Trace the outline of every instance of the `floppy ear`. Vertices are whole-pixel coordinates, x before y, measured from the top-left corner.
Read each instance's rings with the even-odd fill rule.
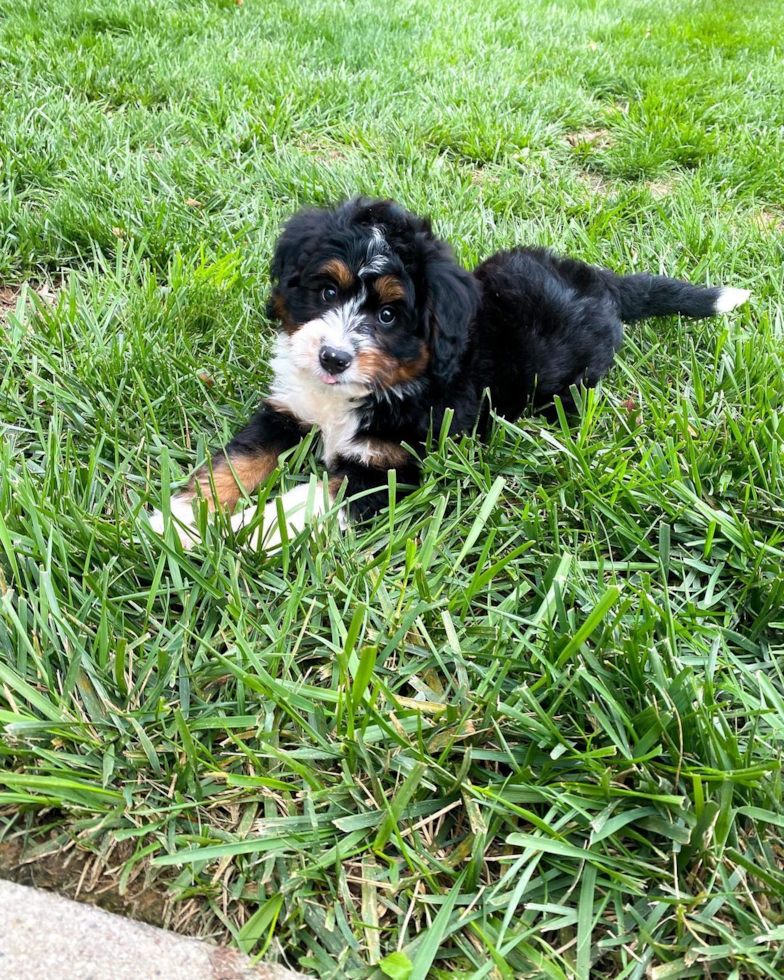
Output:
[[[326,209],[306,209],[296,214],[286,222],[274,249],[270,274],[273,281],[281,281],[302,269],[317,246],[318,242],[333,216],[334,212]]]
[[[387,199],[356,198],[346,204],[344,210],[348,215],[352,224],[364,225],[370,227],[379,226],[383,229],[386,236],[400,245],[397,239],[423,233],[431,236],[431,224],[428,218],[418,216],[406,210],[394,201]]]
[[[327,227],[333,215],[332,211],[324,209],[307,209],[296,214],[287,221],[274,249],[271,265],[270,276],[274,288],[267,304],[266,314],[269,320],[283,320],[285,306],[282,287],[296,285],[298,274],[304,267]]]
[[[426,288],[426,334],[430,345],[432,370],[438,379],[447,384],[456,373],[467,345],[470,326],[476,314],[479,303],[479,287],[473,275],[457,263],[448,246],[441,242],[430,241],[425,266]]]

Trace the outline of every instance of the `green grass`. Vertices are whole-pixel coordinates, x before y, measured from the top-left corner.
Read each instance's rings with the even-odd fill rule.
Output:
[[[25,842],[30,858],[68,846],[113,869],[122,890],[140,876],[188,909],[189,928],[326,978],[419,978],[784,976],[784,865],[781,757],[784,740],[784,402],[783,391],[784,9],[779,3],[700,0],[399,2],[103,0],[0,3],[0,285],[28,283],[0,337],[0,841]],[[360,192],[392,196],[431,215],[467,264],[514,242],[542,243],[624,271],[647,269],[753,288],[754,301],[734,316],[694,324],[673,319],[631,327],[620,363],[573,421],[497,423],[488,441],[434,439],[422,489],[367,526],[341,534],[333,519],[271,557],[252,553],[218,527],[187,556],[155,538],[136,517],[239,426],[263,392],[272,330],[262,316],[270,251],[281,220],[295,207]],[[264,491],[320,475],[318,456],[306,448],[291,455]],[[34,293],[43,280],[56,287],[53,307]]]

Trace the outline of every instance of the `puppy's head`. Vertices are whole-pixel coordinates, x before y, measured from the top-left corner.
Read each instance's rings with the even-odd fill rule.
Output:
[[[478,306],[478,288],[472,275],[457,264],[448,246],[434,238],[429,221],[410,214],[392,202],[357,199],[330,210],[308,210],[289,220],[276,246],[271,272],[274,285],[267,315],[279,321],[286,336],[292,364],[322,384],[356,391],[356,385],[379,392],[431,375],[444,384],[454,376],[466,346],[469,328]]]

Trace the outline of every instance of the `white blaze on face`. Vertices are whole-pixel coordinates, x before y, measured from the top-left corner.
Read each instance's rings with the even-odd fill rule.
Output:
[[[360,421],[358,404],[368,393],[368,385],[345,379],[351,368],[342,374],[340,384],[326,384],[319,379],[312,365],[306,368],[300,367],[292,352],[292,347],[304,327],[293,336],[279,335],[271,365],[274,372],[269,399],[271,404],[291,414],[309,425],[316,425],[321,429],[324,445],[324,458],[329,464],[337,457],[345,454],[354,444]],[[312,363],[318,364],[318,348]]]
[[[353,383],[362,383],[363,379],[355,362],[351,365],[336,380],[323,370],[319,360],[320,351],[325,347],[348,352],[354,357],[367,341],[362,330],[363,317],[361,311],[368,297],[367,286],[363,281],[356,295],[302,325],[291,335],[289,353],[290,362],[299,370],[312,372],[321,383],[338,386]],[[371,235],[365,251],[365,263],[359,271],[360,280],[379,274],[387,268],[390,249],[381,229],[376,226],[371,229]]]
[[[366,263],[359,271],[360,279],[368,275],[377,275],[383,273],[387,268],[387,259],[390,249],[381,229],[376,226],[372,230],[372,237],[368,245],[366,252]]]
[[[324,444],[324,459],[329,463],[339,456],[352,455],[356,452],[355,438],[360,424],[359,402],[367,396],[374,380],[363,375],[357,355],[360,351],[373,346],[364,327],[365,314],[361,310],[368,297],[367,288],[363,281],[356,295],[305,323],[293,333],[279,335],[271,366],[274,373],[270,394],[270,402],[305,422],[320,426]],[[380,229],[374,227],[366,251],[366,263],[359,271],[360,278],[383,271],[388,261],[389,247]],[[318,358],[323,347],[349,352],[354,359],[346,369],[334,378],[324,371]]]
[[[289,337],[289,358],[293,366],[304,372],[310,372],[321,384],[338,386],[361,382],[355,363],[350,365],[336,380],[340,383],[335,384],[321,366],[319,358],[320,351],[325,347],[347,352],[354,357],[362,345],[363,339],[361,333],[362,319],[361,308],[367,297],[364,288],[359,294],[341,305],[326,311],[318,317],[307,322]]]

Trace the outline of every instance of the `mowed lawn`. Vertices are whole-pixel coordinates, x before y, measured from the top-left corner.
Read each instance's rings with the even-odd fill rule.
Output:
[[[47,872],[58,887],[328,978],[784,977],[784,809],[780,760],[784,743],[784,315],[784,6],[735,0],[431,0],[144,0],[0,1],[0,861]],[[695,323],[672,318],[630,327],[619,363],[574,420],[497,422],[488,442],[434,435],[421,489],[367,526],[341,533],[333,517],[272,555],[256,554],[219,526],[190,554],[157,539],[140,517],[249,416],[265,387],[272,329],[263,316],[270,253],[281,221],[297,207],[361,193],[391,196],[431,216],[467,265],[514,243],[542,243],[622,271],[648,270],[753,289],[753,301],[731,316]],[[321,474],[316,437],[286,459],[259,499]]]

